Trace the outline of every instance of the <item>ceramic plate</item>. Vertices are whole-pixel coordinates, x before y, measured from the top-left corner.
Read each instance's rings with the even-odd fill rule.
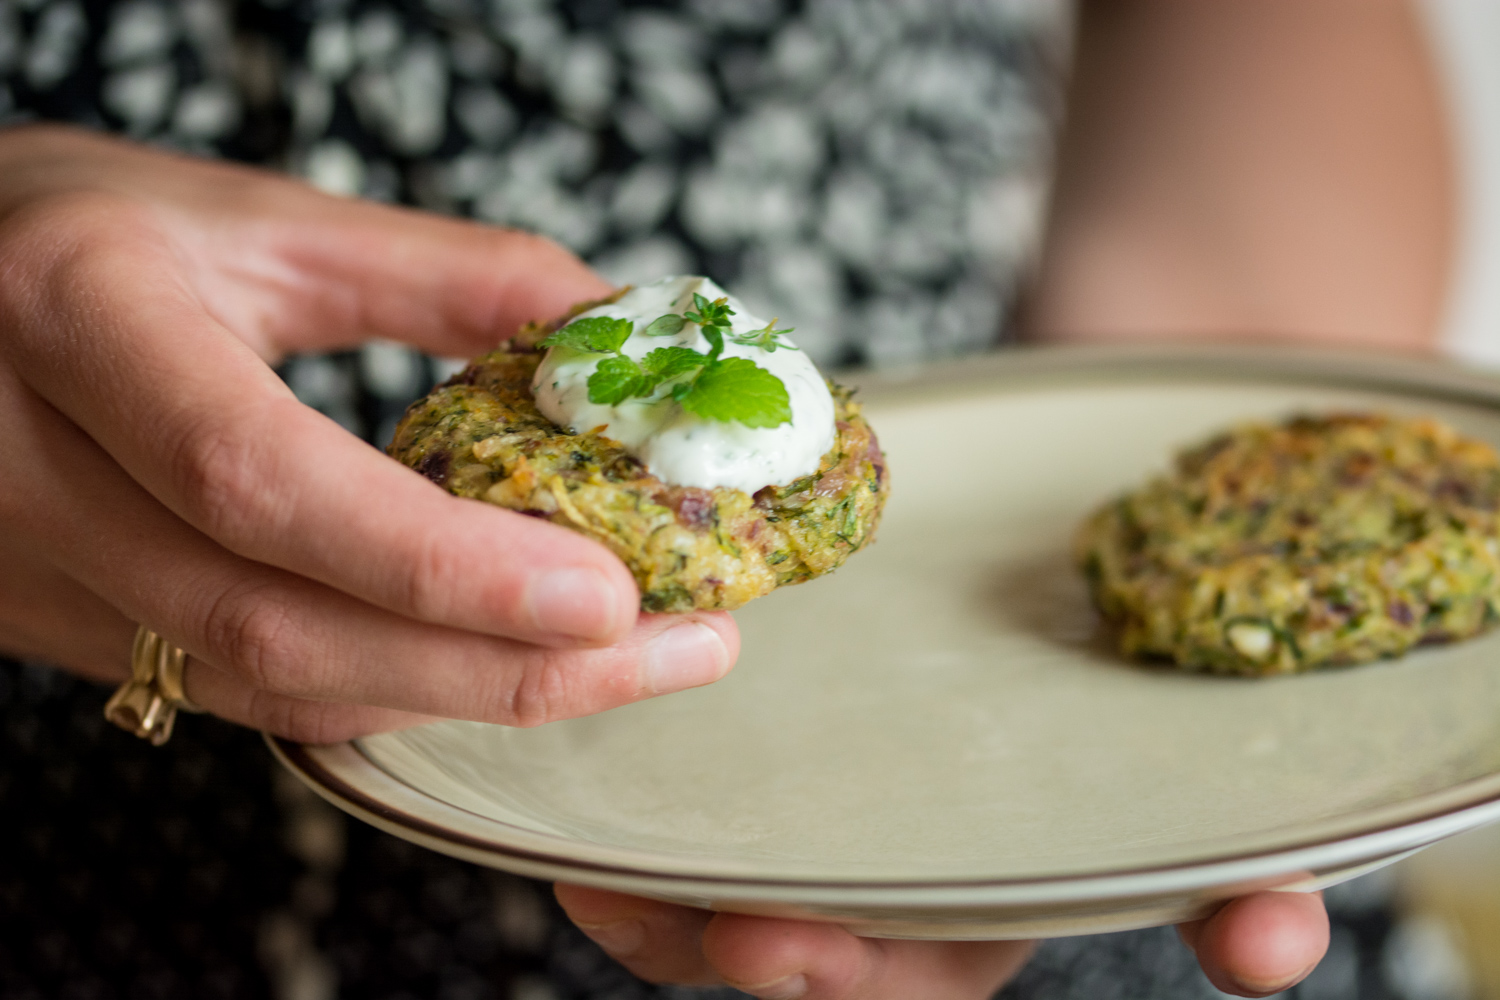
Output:
[[[738,611],[744,650],[736,670],[718,685],[528,731],[454,721],[327,747],[272,743],[284,763],[337,805],[399,836],[485,865],[727,910],[837,921],[867,935],[968,938],[1070,934],[1164,923],[1201,915],[1218,900],[1253,887],[1309,888],[1334,883],[1500,814],[1500,633],[1375,664],[1267,681],[1191,675],[1122,661],[1091,608],[1068,551],[1075,526],[1096,505],[1164,467],[1174,449],[1241,419],[1350,408],[1435,415],[1500,446],[1500,381],[1441,365],[1321,354],[1202,349],[1017,353],[864,387],[870,417],[887,451],[895,489],[877,543],[832,577],[782,591]]]

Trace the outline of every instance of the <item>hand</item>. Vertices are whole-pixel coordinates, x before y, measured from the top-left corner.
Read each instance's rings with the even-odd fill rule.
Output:
[[[715,913],[559,883],[555,894],[571,919],[604,950],[638,976],[651,981],[693,985],[725,984],[769,1000],[986,1000],[1022,967],[1033,949],[1034,942],[945,942],[862,939],[835,925]],[[1282,991],[1307,976],[1326,951],[1330,930],[1319,895],[1263,892],[1233,900],[1209,918],[1178,927],[1213,985],[1226,992],[1255,998]]]
[[[527,725],[583,714],[718,679],[733,663],[739,640],[727,615],[638,616],[638,592],[626,567],[595,542],[549,523],[447,494],[297,402],[268,365],[286,353],[344,348],[374,336],[401,340],[442,356],[469,356],[492,347],[527,319],[552,316],[608,287],[573,257],[538,237],[327,196],[274,174],[158,153],[63,128],[39,127],[0,131],[0,652],[47,660],[106,681],[123,679],[135,623],[143,623],[189,653],[186,693],[216,715],[303,741],[334,741],[435,716]]]

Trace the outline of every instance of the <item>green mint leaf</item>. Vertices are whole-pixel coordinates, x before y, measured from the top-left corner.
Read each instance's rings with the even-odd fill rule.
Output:
[[[651,322],[643,331],[648,336],[657,337],[674,335],[681,331],[687,321],[685,316],[670,313],[659,317]]]
[[[771,428],[791,421],[789,394],[781,380],[747,359],[727,358],[710,361],[681,397],[674,390],[674,396],[686,410],[704,418],[728,422],[739,422],[750,428]]]
[[[588,397],[591,403],[603,405],[617,405],[628,398],[649,393],[648,379],[634,360],[622,355],[603,359],[588,379]]]
[[[730,333],[730,317],[736,313],[729,307],[727,297],[722,297],[711,302],[698,293],[694,293],[693,298],[695,309],[684,313],[686,319],[697,324],[712,348],[708,359],[715,360],[723,353],[725,335]]]
[[[658,382],[669,380],[701,367],[708,362],[707,356],[689,348],[677,346],[654,349],[642,358],[640,363],[643,370]]]
[[[758,346],[769,352],[786,345],[777,339],[788,331],[776,330],[774,320],[762,330],[734,335],[729,321],[734,314],[725,297],[711,302],[695,292],[694,310],[658,317],[643,329],[648,337],[678,334],[689,321],[697,324],[712,350],[707,355],[687,347],[673,346],[654,349],[638,362],[622,354],[620,350],[635,330],[630,321],[608,317],[592,317],[575,321],[540,342],[545,347],[563,347],[591,353],[615,355],[601,359],[588,380],[588,398],[593,404],[616,406],[631,398],[652,396],[663,382],[678,380],[671,388],[671,396],[688,411],[707,419],[768,428],[791,421],[789,393],[780,379],[745,358],[721,358],[727,336],[737,344]]]
[[[728,305],[727,298],[722,297],[711,302],[698,293],[693,294],[695,310],[685,312],[685,318],[703,327],[728,327],[730,317],[736,314]]]
[[[773,319],[765,328],[741,334],[731,334],[729,338],[739,345],[757,347],[769,353],[773,353],[779,348],[798,350],[795,346],[781,341],[781,337],[794,331],[794,328],[780,329],[774,328],[777,320]]]
[[[591,353],[612,353],[618,351],[631,334],[633,327],[628,320],[606,317],[592,317],[576,320],[542,340],[539,346],[546,347],[560,346]]]

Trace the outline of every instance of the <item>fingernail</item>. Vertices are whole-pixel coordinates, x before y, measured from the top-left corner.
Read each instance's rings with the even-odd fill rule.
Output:
[[[610,634],[617,619],[617,594],[602,573],[589,568],[568,568],[541,573],[532,578],[527,589],[527,598],[534,624],[542,631],[585,639],[600,639]]]
[[[628,957],[634,954],[643,946],[645,939],[645,926],[638,920],[624,920],[619,922],[596,925],[579,925],[585,934],[609,954],[616,957]]]
[[[1244,994],[1254,996],[1267,997],[1284,991],[1295,985],[1308,976],[1319,963],[1315,962],[1303,970],[1289,977],[1271,982],[1261,982],[1239,977],[1231,977],[1234,983]]]
[[[798,1000],[806,994],[808,986],[805,974],[795,974],[767,984],[740,988],[761,1000]]]
[[[643,654],[644,686],[652,694],[663,694],[711,683],[724,675],[729,667],[728,652],[721,638],[713,629],[699,622],[674,627],[654,638],[646,647]]]

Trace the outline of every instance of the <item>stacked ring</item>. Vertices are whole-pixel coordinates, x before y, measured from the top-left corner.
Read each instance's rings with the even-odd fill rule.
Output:
[[[203,711],[189,699],[183,686],[183,675],[187,657],[183,651],[143,625],[137,631],[131,656],[131,678],[116,691],[105,707],[105,717],[116,725],[160,747],[170,738],[178,709],[196,713]]]

